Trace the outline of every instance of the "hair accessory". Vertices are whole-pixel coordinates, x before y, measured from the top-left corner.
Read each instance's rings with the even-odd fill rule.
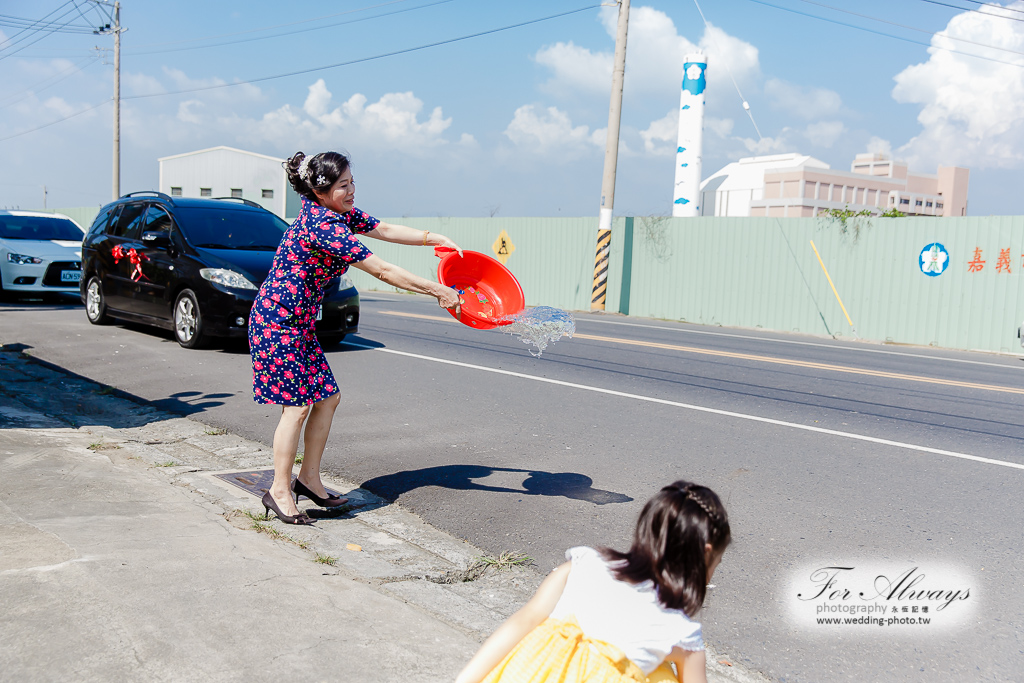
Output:
[[[297,173],[299,178],[305,181],[309,172],[309,165],[312,157],[305,156],[300,163],[298,169]]]
[[[695,495],[693,490],[688,489],[684,492],[686,498],[693,501],[702,508],[711,520],[715,520],[715,516],[708,505],[702,500]]]
[[[317,186],[321,186],[325,184],[326,183],[326,179],[324,175],[320,174],[318,174],[316,178],[316,184]]]

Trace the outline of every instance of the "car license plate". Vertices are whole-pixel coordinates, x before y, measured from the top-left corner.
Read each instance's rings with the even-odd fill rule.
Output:
[[[77,270],[66,270],[61,272],[61,282],[79,282],[81,278],[81,271]]]

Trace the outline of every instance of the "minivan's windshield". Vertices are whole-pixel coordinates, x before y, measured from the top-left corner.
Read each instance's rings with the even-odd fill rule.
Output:
[[[175,215],[185,236],[193,246],[201,248],[276,251],[288,224],[277,216],[268,212],[233,208],[181,207],[175,209]]]
[[[45,241],[56,240],[81,242],[84,235],[83,231],[70,219],[55,217],[4,215],[0,215],[0,238],[9,239],[34,240]]]

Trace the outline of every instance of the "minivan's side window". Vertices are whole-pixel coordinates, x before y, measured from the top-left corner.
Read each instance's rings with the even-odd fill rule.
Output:
[[[130,204],[124,205],[117,219],[111,223],[107,230],[108,234],[121,237],[131,238],[138,238],[140,224],[146,204],[140,203],[138,204]]]
[[[113,205],[102,210],[95,219],[88,232],[88,236],[94,236],[106,231],[109,221],[112,215],[116,215],[116,210],[120,207],[117,205]]]
[[[141,233],[152,232],[160,232],[169,233],[172,226],[172,221],[170,215],[162,207],[154,205],[150,205],[146,214]]]

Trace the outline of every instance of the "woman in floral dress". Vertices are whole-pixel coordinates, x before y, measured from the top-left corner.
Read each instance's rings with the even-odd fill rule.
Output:
[[[249,337],[254,373],[254,398],[257,402],[282,405],[282,414],[273,440],[275,480],[262,503],[287,523],[306,524],[313,520],[298,511],[296,503],[300,494],[323,507],[337,507],[347,500],[327,493],[320,480],[320,463],[340,396],[339,388],[313,330],[327,285],[352,265],[393,286],[436,297],[441,307],[458,308],[459,300],[456,291],[413,274],[374,256],[356,236],[363,235],[398,244],[447,247],[461,251],[453,241],[439,234],[381,222],[353,206],[355,191],[348,158],[338,152],[325,152],[309,157],[298,151],[285,165],[290,184],[303,199],[299,215],[283,236],[268,277],[262,285],[250,315]],[[292,483],[291,474],[304,423],[304,457],[297,479]]]

